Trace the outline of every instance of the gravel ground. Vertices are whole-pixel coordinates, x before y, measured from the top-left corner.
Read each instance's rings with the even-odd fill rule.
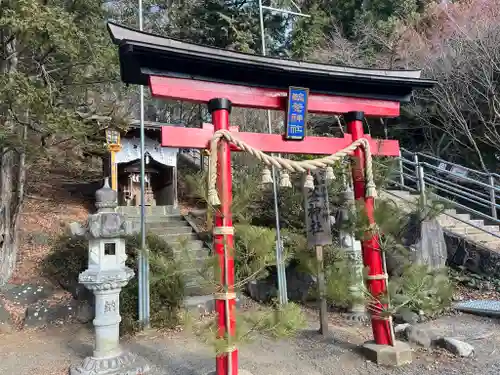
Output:
[[[417,350],[414,355],[414,363],[403,368],[395,369],[380,368],[360,357],[356,347],[371,335],[368,327],[338,325],[336,316],[332,316],[332,336],[324,339],[314,332],[314,325],[292,340],[275,342],[263,338],[240,349],[240,368],[251,371],[254,375],[282,375],[299,374],[318,375],[395,374],[418,375],[436,374],[485,375],[500,373],[500,334],[498,320],[463,315],[445,318],[426,324],[443,334],[470,342],[476,349],[476,357],[472,359],[455,358],[440,349],[432,352]],[[0,337],[0,373],[16,375],[60,375],[67,374],[69,363],[75,363],[92,352],[91,333],[88,328],[75,325],[34,332],[20,332]],[[125,347],[147,358],[155,368],[154,375],[204,375],[214,369],[214,360],[210,349],[182,332],[157,333],[151,332],[124,343]]]

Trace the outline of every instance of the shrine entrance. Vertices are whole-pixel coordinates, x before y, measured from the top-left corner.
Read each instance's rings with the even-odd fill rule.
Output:
[[[119,46],[122,80],[129,84],[149,85],[152,95],[158,98],[181,100],[206,104],[212,116],[213,129],[162,127],[162,143],[163,147],[210,149],[210,161],[208,187],[208,203],[215,209],[214,248],[218,261],[220,288],[214,296],[217,315],[218,337],[226,340],[226,348],[216,356],[216,375],[238,375],[238,350],[233,340],[236,336],[236,295],[234,285],[234,231],[231,212],[232,190],[231,152],[247,152],[266,165],[288,172],[306,173],[306,181],[314,188],[310,172],[317,169],[328,169],[335,161],[350,156],[355,199],[364,204],[369,227],[361,238],[363,263],[367,271],[365,282],[371,296],[365,306],[370,315],[375,343],[367,343],[364,348],[375,357],[393,358],[411,355],[409,346],[403,355],[399,351],[405,344],[395,342],[391,318],[383,313],[387,308],[381,297],[386,294],[387,275],[384,271],[374,213],[375,193],[371,156],[399,156],[399,144],[397,140],[375,140],[363,131],[366,117],[398,117],[401,103],[409,100],[414,89],[431,87],[435,82],[420,79],[420,71],[395,71],[324,65],[251,55],[186,43],[109,23],[108,27],[114,42]],[[265,134],[236,131],[230,128],[230,114],[233,106],[274,110],[286,112],[284,134]],[[341,138],[307,136],[307,113],[321,113],[342,115],[347,125],[347,133]],[[317,159],[298,162],[270,155],[270,153],[318,155]]]

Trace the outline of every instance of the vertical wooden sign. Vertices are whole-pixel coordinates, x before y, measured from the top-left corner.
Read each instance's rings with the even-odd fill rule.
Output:
[[[313,248],[316,246],[332,245],[332,235],[330,219],[328,192],[326,181],[326,172],[323,170],[312,171],[315,189],[313,190],[304,189],[305,203],[306,225],[308,247]]]
[[[323,335],[328,334],[327,307],[325,295],[326,287],[325,282],[323,256],[323,245],[332,245],[332,236],[329,207],[328,192],[326,181],[326,174],[325,170],[319,170],[312,173],[314,180],[314,190],[304,189],[307,238],[308,248],[314,248],[316,253],[318,282],[319,307],[320,313],[320,328],[319,332]]]

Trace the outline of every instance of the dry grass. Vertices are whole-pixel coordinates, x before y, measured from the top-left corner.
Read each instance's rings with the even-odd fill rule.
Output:
[[[63,233],[67,224],[73,221],[82,221],[86,219],[88,215],[88,211],[83,202],[57,199],[43,200],[28,198],[24,205],[20,220],[20,247],[18,253],[17,267],[11,280],[12,283],[18,284],[40,280],[40,263],[47,256],[51,249],[52,240]]]
[[[10,280],[11,284],[36,283],[49,283],[42,275],[41,266],[42,261],[51,251],[53,240],[63,233],[68,223],[75,221],[84,221],[88,215],[88,204],[81,194],[73,195],[65,188],[65,184],[83,182],[73,171],[65,167],[71,165],[74,170],[76,163],[72,163],[69,159],[52,161],[41,161],[34,165],[28,170],[26,187],[27,193],[19,220],[19,245],[16,268]],[[14,325],[20,328],[25,312],[25,307],[11,303],[0,296],[0,301],[11,314]],[[71,299],[71,295],[55,285],[53,294],[46,299],[49,304],[57,304]],[[82,168],[82,175],[86,172]]]

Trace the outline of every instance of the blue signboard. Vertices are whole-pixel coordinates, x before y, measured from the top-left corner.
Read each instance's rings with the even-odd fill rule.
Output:
[[[307,114],[309,91],[307,88],[289,87],[287,107],[287,114],[285,138],[289,140],[303,140],[306,132]]]

